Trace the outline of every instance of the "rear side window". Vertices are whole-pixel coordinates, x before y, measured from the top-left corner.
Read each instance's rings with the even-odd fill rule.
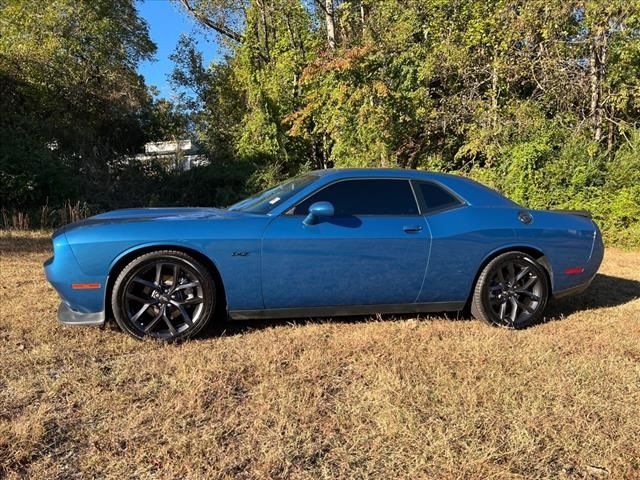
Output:
[[[319,191],[297,205],[292,212],[296,215],[306,215],[311,204],[321,201],[327,201],[333,204],[336,216],[367,215],[418,215],[418,208],[410,184],[408,180],[379,179],[367,179],[365,180],[346,180],[335,183]]]
[[[416,183],[417,191],[422,198],[425,213],[429,212],[454,207],[463,203],[453,195],[443,188],[433,183],[427,182],[423,183]]]

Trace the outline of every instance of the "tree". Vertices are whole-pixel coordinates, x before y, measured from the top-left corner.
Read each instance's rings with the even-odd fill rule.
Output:
[[[317,48],[318,38],[312,29],[311,12],[297,0],[259,0],[243,3],[236,10],[220,0],[199,0],[181,4],[203,27],[211,29],[224,39],[230,52],[224,62],[205,68],[187,39],[183,39],[175,56],[179,67],[173,77],[175,82],[196,92],[197,85],[203,87],[196,96],[200,111],[194,113],[200,138],[215,140],[220,149],[224,143],[238,158],[264,167],[256,180],[257,186],[297,171],[307,159],[309,147],[306,141],[289,136],[282,119],[300,106],[300,78],[304,67]],[[227,35],[232,25],[237,35]]]
[[[35,0],[7,0],[0,11],[0,22],[3,26],[0,42],[0,74],[2,97],[0,128],[1,204],[42,204],[48,198],[54,201],[77,195],[86,185],[96,182],[104,184],[105,170],[110,160],[121,154],[134,151],[143,142],[144,134],[140,117],[142,106],[150,102],[145,85],[135,69],[141,60],[150,58],[156,49],[149,37],[146,23],[139,17],[131,0],[97,0],[90,2],[78,2],[74,0],[53,0],[45,3]],[[16,182],[29,190],[14,195]]]

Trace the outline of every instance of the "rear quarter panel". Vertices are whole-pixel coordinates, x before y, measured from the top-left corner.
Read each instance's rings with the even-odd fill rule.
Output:
[[[551,267],[552,290],[556,292],[567,289],[584,282],[595,275],[600,262],[591,261],[597,233],[597,228],[591,219],[575,215],[549,211],[530,211],[534,221],[528,225],[522,224],[517,230],[517,235],[524,243],[539,245],[539,249],[543,251]],[[574,268],[584,268],[584,273],[568,275],[564,271]]]
[[[518,241],[515,231],[518,227],[517,210],[510,207],[479,207],[466,206],[426,216],[432,237],[432,243],[429,263],[422,290],[418,299],[419,302],[465,301],[468,297],[476,275],[483,261],[494,252],[516,245]]]
[[[582,283],[595,274],[600,261],[590,262],[596,229],[591,220],[571,215],[542,211],[532,211],[517,207],[469,206],[426,216],[432,236],[431,252],[423,287],[418,302],[463,301],[468,299],[479,271],[486,261],[502,251],[521,248],[531,248],[541,252],[545,256],[550,275],[553,292],[563,290]],[[526,225],[517,218],[520,211],[529,211],[533,216],[533,222]],[[565,269],[585,266],[585,272],[577,275],[565,275]]]

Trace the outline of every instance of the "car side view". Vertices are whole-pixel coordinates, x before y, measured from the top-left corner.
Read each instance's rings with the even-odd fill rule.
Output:
[[[473,316],[490,324],[510,328],[523,328],[541,320],[548,300],[578,293],[588,288],[603,259],[603,242],[598,228],[585,211],[540,211],[523,208],[497,192],[465,177],[411,170],[361,169],[330,169],[303,174],[227,208],[156,208],[119,210],[101,214],[61,228],[52,235],[54,256],[45,262],[45,274],[62,299],[57,318],[64,324],[101,325],[111,316],[123,330],[137,338],[149,336],[171,341],[194,336],[213,320],[454,311],[470,306]]]

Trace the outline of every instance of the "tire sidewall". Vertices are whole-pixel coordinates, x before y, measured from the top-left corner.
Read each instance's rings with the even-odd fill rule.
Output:
[[[521,329],[526,328],[541,321],[543,317],[545,309],[548,303],[550,290],[546,269],[541,265],[531,256],[523,252],[515,251],[502,253],[489,262],[483,270],[475,286],[472,304],[472,312],[481,319],[490,324],[496,326],[509,329]],[[540,304],[535,313],[525,320],[514,325],[505,325],[495,318],[495,314],[488,304],[488,284],[497,266],[509,260],[520,260],[529,263],[541,281],[543,293],[541,296]]]

